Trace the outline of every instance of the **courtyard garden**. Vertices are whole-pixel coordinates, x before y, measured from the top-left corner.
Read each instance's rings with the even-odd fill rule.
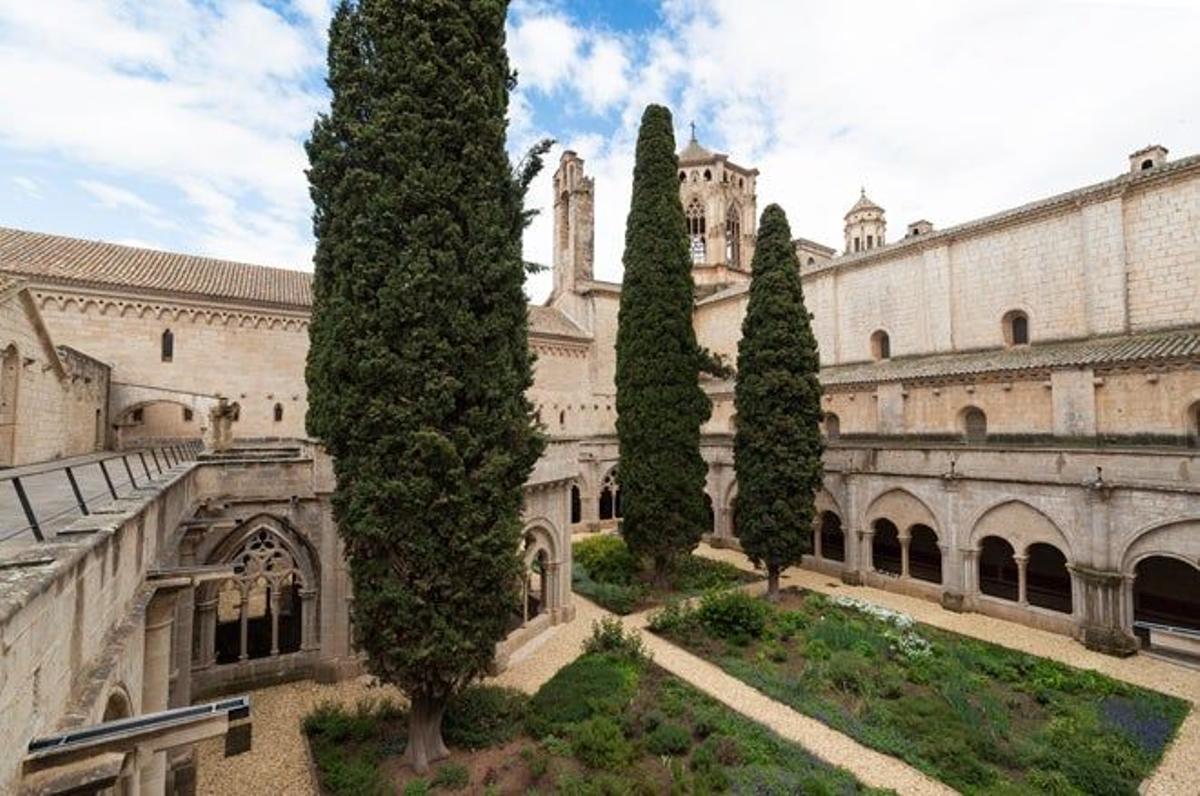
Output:
[[[647,563],[638,559],[629,549],[624,539],[618,534],[602,534],[576,542],[573,546],[572,582],[574,591],[614,613],[625,615],[666,603],[681,596],[692,596],[716,589],[721,589],[757,581],[760,577],[729,564],[693,554],[679,556],[672,571],[668,590],[653,586],[653,573]]]
[[[650,617],[650,629],[709,661],[771,697],[879,751],[902,760],[966,794],[1049,793],[1057,796],[1137,794],[1140,783],[1155,767],[1189,709],[1184,701],[1055,662],[916,623],[909,616],[855,599],[786,589],[777,604],[737,591],[708,593],[698,603],[669,605]]]
[[[350,710],[326,704],[307,717],[304,725],[323,792],[335,796],[464,792],[483,794],[563,794],[607,796],[674,794],[846,794],[879,793],[862,787],[849,773],[829,766],[766,729],[742,717],[652,664],[635,634],[626,634],[614,619],[597,626],[583,656],[561,670],[534,695],[490,686],[474,686],[456,697],[448,709],[444,729],[452,754],[422,778],[401,764],[407,729],[405,711],[387,700],[363,702]]]

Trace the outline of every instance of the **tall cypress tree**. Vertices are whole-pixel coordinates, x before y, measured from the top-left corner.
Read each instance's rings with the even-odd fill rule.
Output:
[[[527,218],[522,198],[541,156],[515,175],[505,152],[507,102],[515,80],[505,52],[506,0],[343,0],[331,24],[329,50],[330,112],[317,119],[308,147],[317,246],[311,343],[306,374],[309,387],[308,428],[332,453],[337,480],[333,504],[354,589],[353,634],[372,674],[405,690],[412,704],[406,757],[419,772],[446,753],[440,725],[448,697],[487,670],[519,598],[521,489],[543,447],[525,393],[532,381],[520,240]]]
[[[678,168],[671,114],[667,108],[651,104],[644,112],[638,137],[631,207],[627,222],[623,280],[616,347],[617,427],[620,452],[619,474],[623,512],[623,533],[632,551],[653,560],[657,582],[664,583],[674,558],[695,548],[704,529],[707,515],[703,495],[706,466],[699,453],[700,426],[710,417],[711,405],[698,383],[701,358],[692,323],[693,285],[684,213],[679,196]]]
[[[753,261],[748,305],[739,343],[735,396],[737,419],[734,448],[738,495],[735,511],[740,544],[753,562],[768,569],[768,597],[777,598],[781,570],[800,561],[802,554],[810,549],[814,515],[814,496],[822,481],[822,442],[818,426],[821,418],[818,350],[802,291],[799,268],[786,215],[778,205],[772,204],[762,214]]]

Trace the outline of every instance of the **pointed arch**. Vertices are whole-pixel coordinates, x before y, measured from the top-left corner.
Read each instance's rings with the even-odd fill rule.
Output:
[[[902,534],[915,525],[920,524],[926,525],[939,535],[941,526],[932,510],[924,500],[912,492],[902,487],[891,487],[875,497],[869,504],[863,516],[861,527],[870,528],[877,519],[886,519],[894,523]]]
[[[727,210],[725,221],[726,262],[731,267],[742,268],[741,245],[741,207],[734,201]]]
[[[687,206],[685,213],[693,263],[704,263],[706,259],[706,223],[704,207],[699,197],[693,197]]]
[[[1010,543],[1018,555],[1024,555],[1028,547],[1035,543],[1047,543],[1065,552],[1068,558],[1074,560],[1075,553],[1069,539],[1057,522],[1040,509],[1025,501],[1015,498],[1008,498],[993,504],[979,513],[969,525],[968,544],[978,548],[980,540],[988,536],[1000,537]]]

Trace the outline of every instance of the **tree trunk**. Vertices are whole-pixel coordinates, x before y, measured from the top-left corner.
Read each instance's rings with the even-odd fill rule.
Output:
[[[655,556],[654,561],[653,586],[657,589],[664,591],[670,590],[671,585],[670,577],[671,565],[670,558]]]
[[[446,758],[449,754],[442,735],[442,723],[446,706],[446,699],[414,694],[411,701],[409,721],[409,733],[403,760],[410,765],[416,773],[423,775],[428,772],[430,763]]]
[[[779,599],[780,573],[781,567],[776,564],[768,564],[767,569],[768,580],[767,599],[770,602],[777,602]]]

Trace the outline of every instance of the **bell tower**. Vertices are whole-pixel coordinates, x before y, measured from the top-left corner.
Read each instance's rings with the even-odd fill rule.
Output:
[[[692,258],[693,276],[697,286],[721,286],[748,280],[755,244],[757,219],[756,202],[756,180],[759,170],[745,168],[731,162],[727,155],[711,151],[698,142],[693,124],[689,143],[679,154],[680,196],[685,215]]]
[[[584,161],[572,150],[563,151],[558,168],[553,177],[555,196],[554,210],[553,285],[551,299],[562,294],[575,292],[579,283],[593,279],[594,243],[594,179],[584,175]]]
[[[860,198],[845,215],[845,254],[852,254],[880,247],[885,244],[886,228],[885,210],[866,196],[864,187],[860,193]]]

